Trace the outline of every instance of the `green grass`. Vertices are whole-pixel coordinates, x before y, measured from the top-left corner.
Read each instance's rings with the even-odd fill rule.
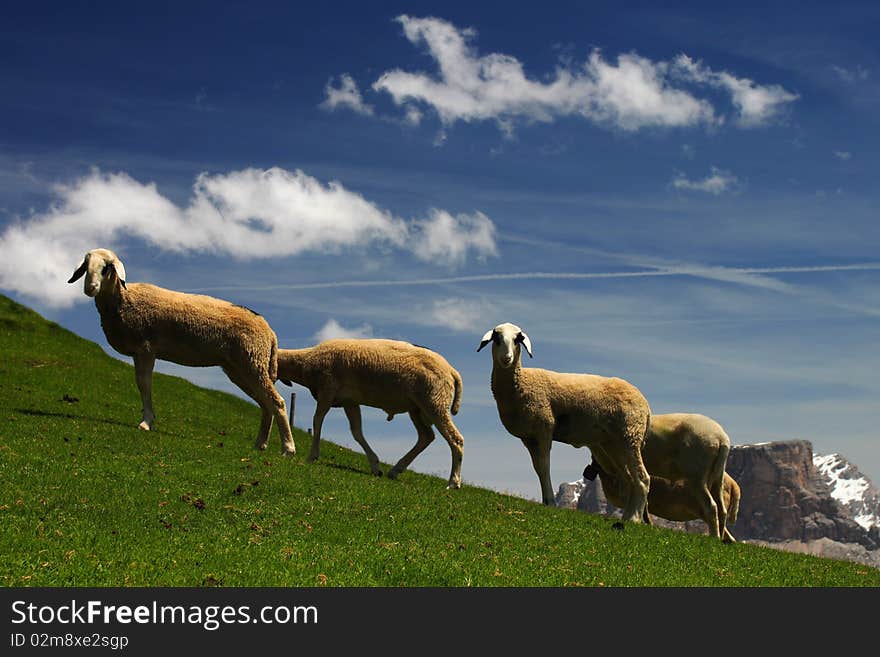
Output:
[[[0,295],[0,585],[9,586],[507,586],[880,586],[880,569],[742,544],[728,546],[706,537],[635,525],[617,532],[606,518],[558,509],[468,485],[458,491],[445,491],[445,480],[407,471],[396,481],[370,476],[364,455],[327,442],[320,463],[305,464],[310,438],[296,429],[297,456],[285,459],[274,431],[267,453],[252,449],[259,416],[257,407],[228,394],[201,389],[177,377],[154,375],[154,397],[159,429],[149,433],[138,430],[140,404],[131,367],[28,309]]]

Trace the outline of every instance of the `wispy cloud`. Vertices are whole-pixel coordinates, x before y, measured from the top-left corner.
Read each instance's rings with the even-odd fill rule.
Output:
[[[458,121],[494,120],[507,135],[512,131],[514,119],[529,122],[550,122],[562,116],[580,116],[595,123],[630,131],[653,127],[678,127],[721,124],[725,120],[708,99],[697,97],[686,85],[718,88],[727,92],[733,105],[737,124],[743,127],[752,127],[766,123],[779,113],[781,108],[799,97],[777,85],[764,86],[724,71],[716,72],[684,55],[671,62],[653,61],[634,53],[621,54],[614,60],[607,60],[596,48],[581,65],[562,60],[546,83],[528,77],[520,60],[499,52],[481,56],[475,48],[476,30],[460,29],[451,23],[435,17],[419,18],[403,15],[397,18],[407,39],[415,45],[424,46],[437,64],[438,75],[394,69],[383,73],[373,85],[375,91],[388,93],[396,104],[404,107],[409,114],[415,105],[427,106],[436,111],[445,126]]]
[[[313,338],[318,342],[335,338],[365,338],[372,337],[373,333],[372,327],[368,324],[362,324],[361,326],[346,328],[333,318],[331,318],[314,334]]]
[[[441,326],[447,326],[454,330],[461,331],[471,331],[478,330],[482,325],[488,310],[486,304],[475,301],[458,298],[435,299],[429,312],[426,316],[432,321],[436,322]]]
[[[690,180],[683,173],[679,173],[671,183],[674,188],[682,190],[705,192],[716,196],[736,189],[739,183],[738,178],[728,171],[723,170],[713,166],[710,173],[706,178],[699,180]]]
[[[375,113],[373,107],[365,103],[354,79],[348,74],[342,74],[339,78],[339,86],[334,86],[332,77],[325,87],[325,98],[319,107],[332,111],[342,108],[346,108],[363,115],[371,116]]]
[[[848,84],[853,84],[867,80],[870,75],[869,70],[859,64],[853,67],[846,67],[835,65],[831,65],[830,68],[840,80]]]
[[[687,276],[733,282],[767,288],[782,289],[785,284],[771,279],[764,279],[759,275],[770,274],[783,274],[880,270],[880,261],[845,265],[795,266],[740,268],[715,267],[694,265],[671,266],[667,268],[634,271],[592,272],[520,272],[405,279],[341,280],[310,283],[234,285],[193,288],[189,292],[207,292],[221,290],[310,290],[335,288],[393,287],[404,286],[423,286],[498,281],[525,280],[570,280],[615,279],[673,276]]]
[[[692,59],[682,53],[673,61],[672,68],[673,76],[679,76],[686,80],[722,89],[728,92],[737,111],[737,122],[744,127],[753,127],[765,124],[777,117],[785,105],[799,99],[798,94],[790,92],[779,85],[760,85],[747,78],[739,78],[725,71],[717,72],[700,62]]]
[[[845,151],[834,151],[834,156],[841,160],[845,161],[851,159],[852,155],[851,152]]]
[[[189,203],[182,207],[161,194],[154,183],[142,183],[123,173],[107,174],[97,171],[70,184],[55,186],[56,201],[46,212],[33,215],[8,227],[0,236],[0,287],[20,292],[55,306],[68,305],[82,296],[74,287],[62,284],[85,251],[98,247],[116,248],[123,238],[130,237],[169,251],[226,255],[244,260],[296,255],[306,252],[329,253],[380,246],[405,250],[424,261],[453,268],[463,263],[470,254],[482,257],[497,255],[493,223],[482,213],[453,215],[440,209],[430,209],[426,218],[403,220],[336,182],[325,184],[303,172],[274,169],[246,169],[225,174],[199,174]]]

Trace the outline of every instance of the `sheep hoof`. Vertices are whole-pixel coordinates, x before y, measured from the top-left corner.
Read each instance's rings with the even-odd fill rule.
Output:
[[[306,462],[311,463],[316,462],[318,458],[319,457],[312,454],[308,454],[310,455],[306,458]]]
[[[459,481],[450,481],[446,488],[448,490],[457,490],[461,488],[461,482]]]
[[[399,473],[400,472],[394,469],[391,469],[387,474],[387,478],[394,480],[398,477]]]
[[[295,448],[282,448],[282,456],[289,457],[295,456],[296,452]]]
[[[139,422],[138,428],[145,431],[149,431],[152,429],[152,425],[145,420],[140,423]]]
[[[377,468],[372,468],[371,471],[374,476],[381,477],[383,476],[383,473],[381,469]]]
[[[623,531],[625,527],[624,523],[619,521],[613,523],[612,528],[619,531]]]

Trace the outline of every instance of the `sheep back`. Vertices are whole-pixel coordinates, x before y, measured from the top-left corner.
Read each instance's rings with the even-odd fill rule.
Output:
[[[243,357],[255,363],[269,363],[270,375],[275,369],[274,355],[277,345],[276,336],[265,319],[250,309],[213,297],[179,292],[144,283],[131,283],[116,296],[106,298],[102,295],[96,298],[103,330],[111,346],[121,354],[151,353],[157,358],[189,366],[210,366],[241,362]]]
[[[536,368],[521,368],[515,380],[516,395],[509,399],[504,395],[495,394],[500,417],[506,429],[516,437],[527,438],[550,426],[554,440],[577,446],[600,445],[608,441],[619,441],[622,435],[632,436],[636,440],[641,441],[650,415],[649,404],[638,388],[623,379],[589,374],[562,373]]]
[[[651,418],[648,436],[642,448],[643,459],[648,470],[652,476],[657,475],[673,480],[686,479],[701,481],[709,474],[709,467],[722,452],[725,459],[730,446],[729,438],[721,426],[715,421],[705,415],[686,413],[656,414]]]
[[[380,408],[391,414],[407,412],[419,406],[419,402],[426,399],[437,408],[449,409],[455,397],[455,380],[457,373],[443,356],[426,348],[413,345],[407,342],[384,339],[340,339],[327,340],[307,350],[279,350],[279,377],[297,379],[289,375],[288,360],[294,353],[305,352],[302,365],[309,370],[311,382],[306,383],[314,397],[321,388],[334,390],[334,407],[352,403]]]

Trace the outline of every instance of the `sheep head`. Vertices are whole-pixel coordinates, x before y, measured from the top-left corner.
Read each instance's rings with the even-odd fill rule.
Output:
[[[88,297],[95,297],[101,289],[102,285],[109,286],[115,277],[124,288],[126,275],[123,264],[113,252],[107,249],[100,248],[92,250],[85,254],[83,261],[73,273],[67,283],[72,283],[84,276],[83,291]]]
[[[478,348],[478,352],[490,342],[494,343],[492,348],[493,360],[498,366],[509,369],[520,361],[520,346],[524,347],[530,358],[532,354],[530,341],[526,333],[517,326],[510,323],[505,323],[497,326],[484,335]]]

